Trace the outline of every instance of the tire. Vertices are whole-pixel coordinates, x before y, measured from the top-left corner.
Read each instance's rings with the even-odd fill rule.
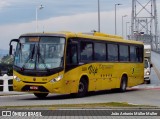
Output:
[[[86,80],[81,79],[79,83],[78,90],[77,97],[82,97],[86,96],[86,95],[88,92],[88,84]]]
[[[119,88],[120,92],[125,92],[127,87],[127,77],[125,76],[123,76],[121,80],[120,89]]]
[[[146,80],[145,79],[144,84],[150,84],[152,82],[150,80]]]
[[[47,93],[34,93],[34,94],[37,98],[42,99],[47,98],[45,97],[49,94]]]
[[[149,80],[148,79],[147,84],[150,84],[152,82]]]

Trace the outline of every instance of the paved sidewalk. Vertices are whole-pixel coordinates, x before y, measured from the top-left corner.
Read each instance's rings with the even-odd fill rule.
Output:
[[[10,91],[8,92],[0,92],[0,96],[11,95],[17,95],[28,94],[30,93],[22,92]]]

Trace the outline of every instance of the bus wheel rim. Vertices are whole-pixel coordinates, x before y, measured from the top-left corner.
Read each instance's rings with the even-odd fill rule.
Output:
[[[84,84],[80,82],[79,87],[79,92],[83,92],[84,90]]]
[[[122,87],[122,89],[125,90],[126,86],[126,84],[123,80]]]

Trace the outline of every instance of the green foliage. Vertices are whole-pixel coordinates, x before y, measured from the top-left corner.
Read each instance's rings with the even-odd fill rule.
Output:
[[[1,64],[13,64],[13,60],[12,56],[8,55],[4,56],[1,60]]]
[[[12,76],[13,74],[13,65],[11,64],[2,64],[1,62],[0,67],[0,76],[4,75],[2,74],[8,74],[6,75]]]
[[[0,68],[0,76],[2,76],[2,72]]]
[[[13,67],[8,67],[7,74],[8,76],[12,76],[13,74]]]
[[[10,76],[14,75],[13,74],[13,60],[12,56],[8,55],[4,56],[1,60],[0,65],[0,76],[1,76],[5,74],[9,75]]]

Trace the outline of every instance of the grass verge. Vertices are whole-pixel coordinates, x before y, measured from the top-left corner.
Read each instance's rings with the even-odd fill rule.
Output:
[[[81,109],[90,108],[88,109],[93,108],[91,109],[96,108],[121,108],[119,109],[123,108],[121,109],[126,108],[134,108],[138,109],[136,108],[141,109],[152,108],[152,109],[154,108],[155,109],[159,107],[147,105],[140,105],[130,104],[126,102],[108,102],[106,103],[95,103],[79,104],[63,104],[47,105],[36,105],[20,106],[0,106],[0,109],[45,109],[54,110],[63,108],[67,109],[66,108],[68,109],[73,108],[77,109],[75,108],[79,109],[79,108]]]

